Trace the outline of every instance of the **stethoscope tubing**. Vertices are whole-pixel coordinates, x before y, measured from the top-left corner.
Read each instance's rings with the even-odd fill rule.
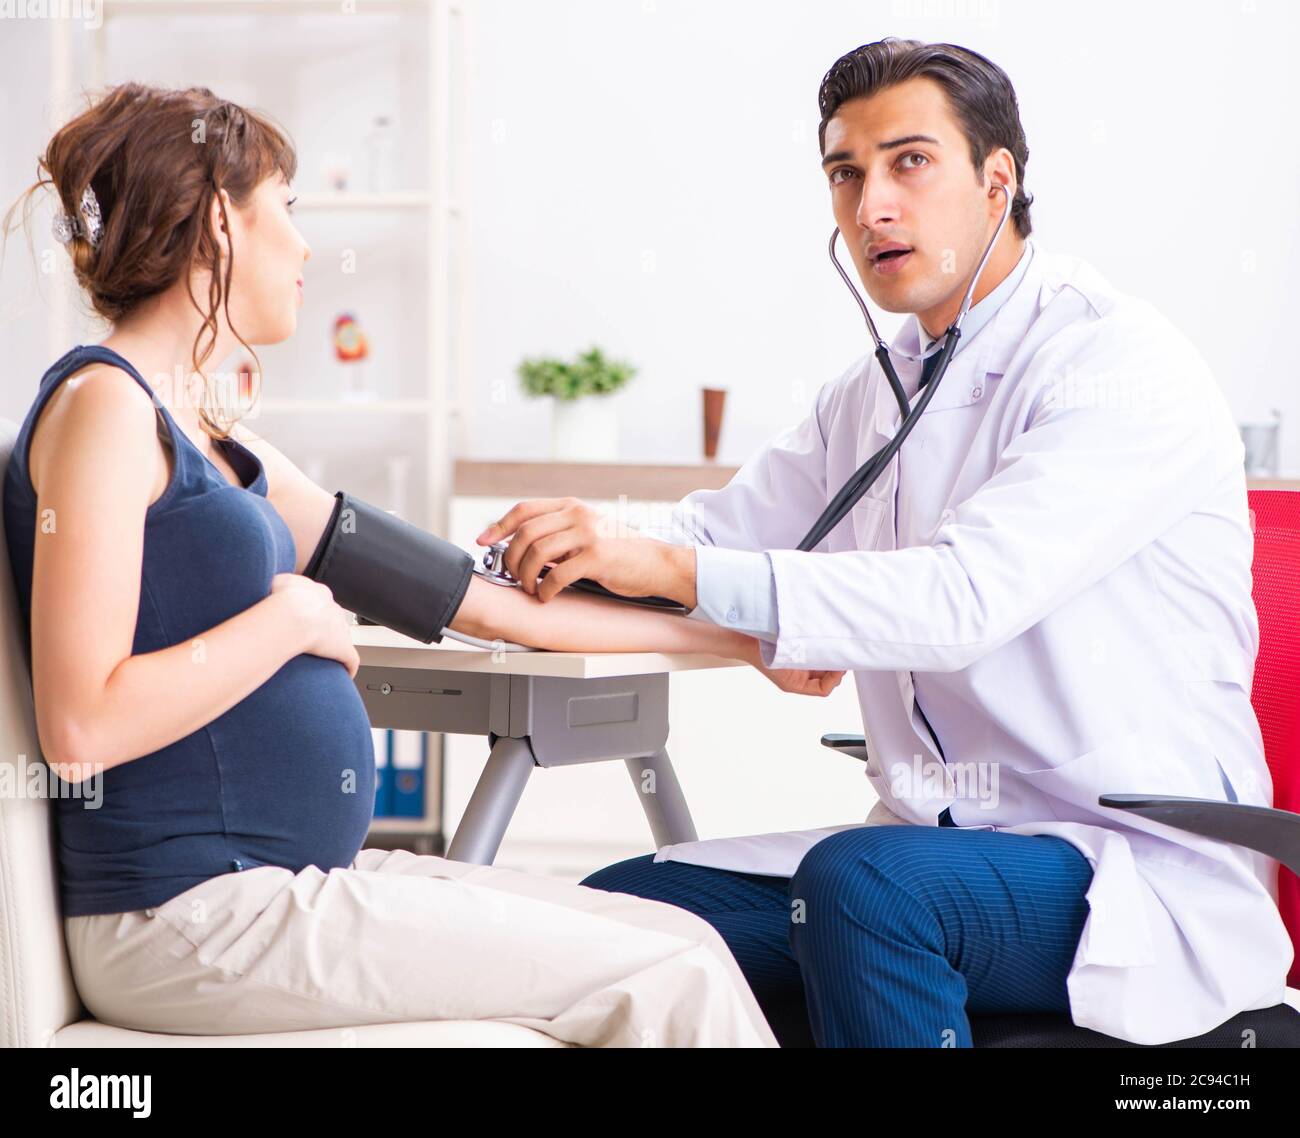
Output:
[[[910,404],[890,357],[890,348],[879,336],[867,306],[835,255],[835,242],[839,234],[838,226],[833,230],[828,247],[829,256],[862,312],[876,349],[874,353],[897,401],[903,418],[893,438],[866,461],[836,494],[796,548],[800,551],[812,551],[841,520],[885,470],[917,423],[937,390],[959,341],[961,324],[969,310],[977,283],[1010,216],[1012,204],[1011,191],[1002,183],[996,183],[1006,198],[1002,218],[973,275],[956,318],[947,330],[934,371],[919,400],[914,406]],[[934,351],[914,357],[901,352],[911,362],[927,359]]]
[[[911,408],[893,437],[862,466],[837,493],[818,520],[797,546],[798,551],[812,551],[860,499],[888,466],[920,419],[938,387],[938,383],[956,347],[961,332],[954,326],[946,337],[933,377],[915,407]]]

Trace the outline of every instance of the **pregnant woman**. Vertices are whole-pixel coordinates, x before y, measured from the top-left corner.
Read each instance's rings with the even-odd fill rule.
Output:
[[[348,617],[326,586],[302,575],[330,520],[334,500],[263,438],[214,418],[212,368],[242,345],[280,343],[294,332],[309,249],[290,218],[296,157],[288,138],[267,119],[198,89],[171,90],[128,84],[114,88],[51,138],[36,182],[59,196],[59,229],[89,303],[111,326],[103,343],[73,347],[45,372],[4,476],[4,522],[18,596],[28,623],[37,727],[44,757],[61,781],[98,789],[55,799],[64,925],[75,980],[95,1017],[133,1029],[196,1034],[231,1034],[413,1020],[494,1018],[519,1023],[580,1045],[772,1046],[776,1043],[726,944],[705,920],[674,906],[510,871],[395,850],[361,849],[374,809],[374,757],[369,722],[353,680],[359,663]],[[555,649],[702,651],[762,665],[754,639],[705,623],[570,592],[547,603],[473,579],[450,625],[459,631]],[[782,688],[825,695],[840,673],[764,672]]]

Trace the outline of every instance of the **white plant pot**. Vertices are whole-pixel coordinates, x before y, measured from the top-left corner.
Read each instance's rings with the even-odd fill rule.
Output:
[[[552,399],[553,407],[551,445],[552,459],[560,461],[615,461],[617,452],[617,411],[609,395],[589,395],[573,400]]]

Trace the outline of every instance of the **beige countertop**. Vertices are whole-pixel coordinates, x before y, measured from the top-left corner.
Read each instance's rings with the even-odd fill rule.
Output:
[[[695,489],[719,489],[727,484],[739,468],[733,465],[707,462],[692,464],[608,463],[457,459],[454,465],[453,493],[458,496],[497,497],[574,497],[613,500],[624,494],[629,500],[654,501],[677,501]],[[1300,478],[1259,479],[1249,479],[1251,488],[1300,489]]]
[[[453,493],[458,496],[501,497],[572,497],[615,500],[624,494],[629,500],[654,501],[677,501],[695,489],[717,489],[727,484],[738,468],[732,465],[702,462],[697,464],[662,464],[514,461],[459,459],[454,464]]]

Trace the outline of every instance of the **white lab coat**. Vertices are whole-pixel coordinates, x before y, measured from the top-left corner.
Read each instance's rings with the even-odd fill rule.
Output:
[[[763,446],[723,489],[689,494],[673,515],[679,540],[771,553],[779,614],[779,639],[764,650],[770,666],[853,670],[871,758],[866,774],[879,798],[866,822],[935,825],[945,806],[958,826],[1064,837],[1084,853],[1094,869],[1087,918],[1067,982],[1073,1022],[1135,1043],[1159,1043],[1204,1033],[1240,1011],[1282,1003],[1293,949],[1276,907],[1276,861],[1097,804],[1102,792],[1148,792],[1271,804],[1272,785],[1249,695],[1258,631],[1251,595],[1251,540],[1241,442],[1223,397],[1197,349],[1147,302],[1121,294],[1080,259],[1051,255],[1037,242],[1024,278],[991,319],[955,356],[926,412],[891,467],[815,552],[793,549],[835,491],[894,433],[901,415],[877,362],[869,354],[821,390],[810,418]],[[789,876],[811,844],[844,825],[822,830],[702,841],[664,847],[655,858]],[[964,787],[943,779],[944,767],[916,707],[913,684],[952,770],[972,775]],[[904,352],[919,351],[916,321],[909,319],[895,344]],[[920,364],[896,363],[907,391],[915,393]]]

